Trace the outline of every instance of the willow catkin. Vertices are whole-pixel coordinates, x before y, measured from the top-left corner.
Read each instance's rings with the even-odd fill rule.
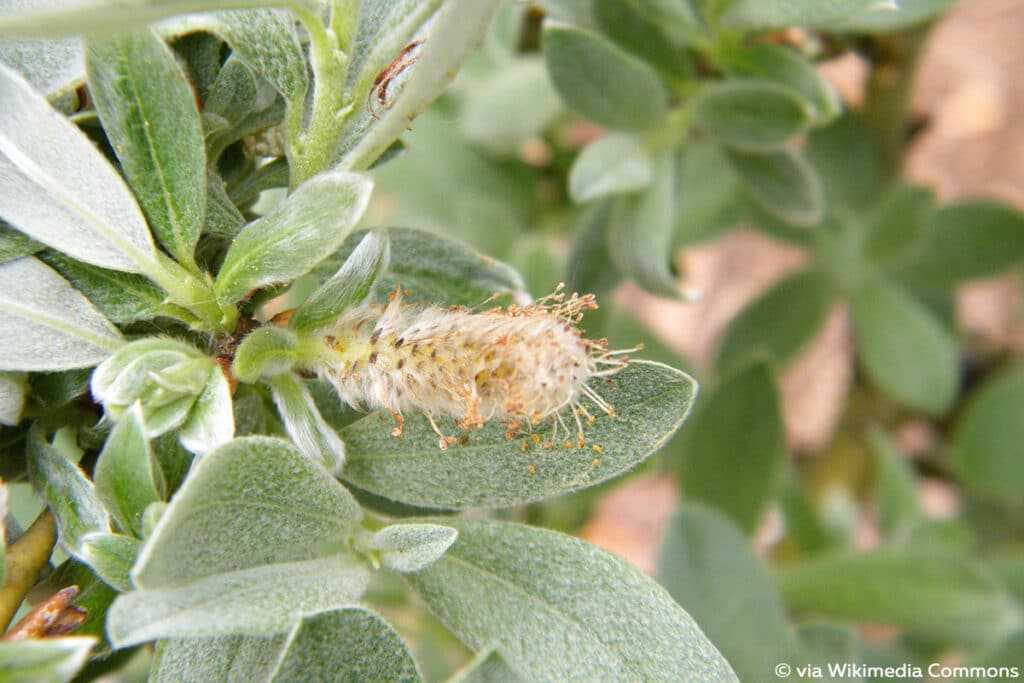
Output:
[[[629,361],[618,351],[608,351],[606,340],[588,340],[577,326],[584,311],[598,307],[592,294],[564,296],[560,286],[554,293],[527,306],[497,307],[479,312],[463,307],[446,308],[406,304],[397,289],[384,307],[349,309],[328,332],[327,343],[337,353],[335,366],[322,372],[346,404],[391,410],[398,424],[392,433],[401,436],[404,412],[417,411],[425,414],[440,437],[439,444],[444,450],[457,439],[443,434],[434,420],[440,415],[454,418],[464,431],[495,420],[507,425],[509,439],[521,428],[552,418],[554,426],[551,442],[557,438],[559,425],[569,433],[561,414],[568,407],[577,427],[576,442],[584,446],[583,421],[593,422],[587,402],[614,416],[614,409],[587,383],[594,378],[615,374]]]

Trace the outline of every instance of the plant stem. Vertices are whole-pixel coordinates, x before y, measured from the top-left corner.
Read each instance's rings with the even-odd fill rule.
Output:
[[[6,630],[30,588],[33,586],[51,554],[56,540],[56,526],[52,515],[49,510],[44,510],[26,532],[6,549],[6,581],[0,589],[0,631]]]
[[[237,323],[238,311],[234,306],[223,307],[217,304],[211,281],[203,281],[172,259],[158,252],[156,260],[148,265],[145,271],[148,276],[168,293],[168,303],[185,309],[200,321],[200,327],[214,333],[230,333]]]

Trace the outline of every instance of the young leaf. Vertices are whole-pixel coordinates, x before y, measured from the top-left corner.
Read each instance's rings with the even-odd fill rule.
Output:
[[[406,228],[388,228],[385,233],[390,244],[388,266],[377,278],[368,296],[370,301],[383,302],[399,286],[408,293],[407,299],[445,305],[474,306],[496,293],[512,295],[517,301],[525,297],[525,286],[519,274],[508,265],[476,252],[459,242],[421,230]],[[359,231],[352,234],[335,254],[317,268],[314,274],[325,278],[329,277],[343,265],[368,232]]]
[[[150,503],[163,500],[161,493],[163,482],[147,438],[140,404],[136,403],[118,422],[111,432],[97,461],[93,476],[98,496],[122,530],[141,537],[143,512]]]
[[[304,616],[291,633],[269,682],[276,683],[295,681],[392,681],[402,683],[416,683],[422,680],[412,656],[397,632],[379,616],[361,607],[348,607]]]
[[[823,216],[825,208],[823,191],[820,180],[812,168],[803,157],[787,149],[761,153],[730,151],[727,156],[754,199],[768,211],[796,226],[810,226],[819,222]]]
[[[85,563],[110,586],[120,591],[131,590],[130,571],[136,560],[140,545],[138,540],[129,536],[98,532],[94,532],[85,535],[82,539],[81,560]]]
[[[690,425],[681,435],[679,449],[685,456],[681,463],[681,484],[688,500],[705,503],[727,514],[747,532],[752,531],[759,519],[764,507],[775,493],[775,488],[786,451],[779,397],[770,368],[766,364],[758,362],[741,369],[725,379],[698,402]]]
[[[286,636],[282,635],[272,638],[233,636],[161,640],[157,645],[149,677],[150,683],[180,683],[184,681],[229,681],[236,683],[247,681],[267,681],[274,669]]]
[[[699,34],[701,29],[699,19],[687,0],[592,0],[594,20],[602,32],[628,51],[657,68],[669,81],[678,81],[693,73],[692,57],[681,48]]]
[[[290,371],[295,363],[300,345],[299,337],[293,330],[274,326],[266,326],[249,333],[238,347],[232,366],[232,373],[242,382],[253,382],[262,377],[269,377]]]
[[[24,234],[10,227],[0,219],[0,264],[34,254],[43,249],[44,245],[40,244]]]
[[[274,401],[289,436],[294,444],[303,455],[320,464],[333,474],[340,474],[345,463],[345,446],[338,434],[322,417],[305,385],[292,373],[282,373],[269,379]]]
[[[834,28],[844,32],[869,33],[882,33],[902,30],[937,17],[954,4],[956,0],[901,0],[897,2],[877,3],[863,12],[838,22]]]
[[[396,572],[407,573],[420,571],[443,555],[456,539],[458,534],[456,530],[450,527],[432,524],[394,524],[378,531],[366,541],[365,549],[377,553],[383,566]]]
[[[878,4],[877,0],[779,0],[737,0],[729,4],[721,19],[724,24],[733,28],[756,29],[786,28],[797,25],[809,28],[819,28],[827,30],[866,13]]]
[[[519,57],[501,68],[472,92],[461,117],[462,129],[467,138],[498,154],[514,154],[529,140],[541,134],[562,111],[561,101],[550,80],[545,64],[539,56]]]
[[[699,506],[685,506],[674,515],[666,532],[658,563],[658,580],[679,604],[685,608],[724,655],[741,679],[753,681],[770,679],[775,665],[786,660],[791,648],[784,607],[770,576],[750,549],[747,542],[735,525],[720,515]]]
[[[471,662],[450,679],[448,683],[524,683],[524,681],[507,662],[500,652],[492,648],[485,648],[476,655]]]
[[[716,366],[721,373],[742,364],[744,358],[757,353],[777,367],[784,365],[817,331],[823,323],[833,301],[833,285],[827,274],[817,269],[806,269],[784,278],[765,294],[742,310],[730,323],[721,341],[716,359]]]
[[[0,372],[0,425],[15,426],[19,423],[25,400],[27,375],[24,373]],[[0,506],[0,519],[6,510]]]
[[[653,161],[654,178],[647,190],[638,196],[620,198],[613,209],[608,236],[609,254],[623,276],[632,279],[643,288],[657,295],[679,299],[680,293],[670,269],[671,245],[675,223],[674,214],[677,170],[674,158],[668,154],[662,154]]]
[[[156,255],[146,223],[131,193],[121,178],[87,137],[63,116],[52,109],[42,95],[32,89],[21,77],[0,63],[0,174],[4,179],[5,191],[0,194],[0,216],[20,231],[79,260],[100,266],[128,272],[141,272],[155,265]]]
[[[341,313],[363,301],[367,296],[379,273],[387,269],[389,261],[389,240],[386,232],[370,232],[365,235],[337,272],[317,289],[294,313],[288,323],[292,329],[303,331],[326,327],[336,320]]]
[[[360,561],[345,553],[293,562],[281,562],[216,574],[174,587],[133,591],[121,594],[110,608],[107,621],[108,637],[116,649],[160,638],[210,637],[235,634],[269,636],[285,632],[304,615],[315,610],[355,604],[366,590],[370,576],[369,569]]]
[[[228,442],[233,438],[235,426],[231,390],[220,363],[213,365],[209,372],[208,380],[192,407],[190,414],[181,427],[178,434],[181,445],[196,455],[202,455]]]
[[[1018,498],[1024,490],[1024,461],[1020,458],[1017,446],[1024,435],[1024,423],[1020,418],[1024,405],[1024,368],[1017,367],[1000,375],[985,385],[971,401],[965,414],[958,427],[956,437],[956,451],[959,470],[967,484],[978,491],[1012,499]]]
[[[512,506],[588,487],[632,469],[661,447],[685,420],[697,391],[694,380],[680,371],[657,363],[633,361],[613,381],[613,385],[596,389],[617,410],[615,419],[602,414],[584,431],[591,447],[582,452],[572,444],[568,450],[560,443],[544,448],[550,426],[537,426],[538,444],[525,433],[509,441],[505,424],[489,424],[466,435],[468,441],[441,452],[437,445],[437,437],[423,415],[406,415],[404,436],[399,439],[390,436],[389,414],[374,413],[341,430],[347,449],[347,464],[342,478],[367,491],[403,503],[445,509]],[[450,421],[438,421],[443,430],[455,431]]]
[[[821,614],[836,618],[899,625],[917,635],[939,643],[972,646],[990,644],[1019,625],[1024,618],[1019,607],[985,568],[964,557],[924,550],[886,550],[863,553],[822,556],[787,568],[779,576],[781,589],[789,608]]]
[[[193,92],[172,53],[152,30],[141,30],[108,38],[90,38],[86,40],[86,63],[90,92],[110,142],[158,240],[181,264],[194,265],[193,252],[204,220],[206,197],[206,162],[202,128]]]
[[[271,213],[247,226],[232,243],[216,280],[215,290],[219,303],[232,303],[241,299],[251,290],[274,283],[288,281],[305,273],[339,247],[367,206],[372,185],[368,177],[346,172],[330,171],[308,180]]]
[[[144,276],[107,269],[81,262],[55,251],[47,250],[38,257],[66,278],[81,292],[111,321],[119,325],[158,317],[164,310],[165,294],[161,288]]]
[[[94,366],[123,344],[119,332],[91,304],[86,298],[56,273],[34,257],[27,257],[0,265],[0,311],[6,314],[5,324],[0,327],[0,347],[5,350],[0,356],[0,369],[45,371]]]
[[[656,73],[648,65],[599,35],[573,26],[547,21],[543,30],[543,49],[554,84],[568,106],[594,122],[611,128],[625,130],[642,130],[652,128],[664,120],[668,112],[667,94]]]
[[[888,191],[878,204],[868,228],[864,244],[864,255],[872,261],[883,264],[902,264],[916,252],[927,239],[929,227],[932,223],[935,210],[934,193],[928,188],[899,184]]]
[[[933,314],[903,289],[879,277],[865,281],[854,293],[850,303],[859,356],[866,372],[879,389],[902,404],[930,415],[943,415],[956,398],[959,387],[958,353],[955,339]]]
[[[603,196],[636,192],[644,189],[650,185],[655,174],[653,162],[634,136],[612,133],[603,137],[584,148],[574,161],[569,173],[569,192],[574,202],[583,203]]]
[[[813,121],[813,112],[810,104],[801,98],[791,89],[769,81],[738,79],[712,83],[703,87],[692,102],[694,121],[723,145],[737,149],[751,151],[764,151],[778,148],[807,129]]]
[[[773,82],[790,89],[813,108],[815,125],[825,123],[836,117],[841,111],[842,103],[835,89],[818,73],[813,64],[795,50],[785,46],[769,43],[759,43],[725,55],[725,69],[731,77],[762,79]]]
[[[443,520],[459,531],[459,539],[443,557],[423,571],[406,578],[435,613],[468,646],[476,650],[493,645],[529,680],[666,680],[737,681],[736,675],[689,615],[672,600],[662,588],[621,559],[584,542],[559,533],[508,523],[463,519]]]
[[[29,472],[34,484],[48,504],[56,520],[61,544],[68,553],[78,556],[82,554],[82,538],[91,532],[110,532],[110,521],[107,513],[96,494],[95,488],[78,467],[65,456],[41,439],[39,435],[30,436],[27,452]]]
[[[26,640],[10,642],[0,642],[0,678],[11,683],[65,683],[71,680],[84,665],[91,651],[98,641],[93,637],[72,636],[68,637]]]
[[[918,502],[920,483],[910,463],[889,436],[879,429],[874,429],[868,435],[875,458],[876,482],[875,492],[877,513],[879,525],[889,538],[900,538],[900,534],[905,534],[925,518]]]

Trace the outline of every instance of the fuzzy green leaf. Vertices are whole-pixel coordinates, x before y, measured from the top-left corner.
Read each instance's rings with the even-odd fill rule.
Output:
[[[778,148],[806,130],[813,121],[811,105],[796,94],[794,90],[766,80],[737,80],[713,83],[702,88],[692,103],[695,122],[721,143],[729,147],[749,151],[762,151]]]
[[[408,299],[417,302],[422,301],[444,305],[477,305],[495,293],[510,294],[519,300],[525,296],[523,281],[517,272],[506,264],[479,253],[456,241],[424,231],[406,228],[387,228],[386,233],[390,246],[390,256],[387,269],[378,276],[368,296],[370,301],[383,302],[399,285],[403,291],[409,291]],[[337,252],[314,272],[318,275],[328,277],[341,266],[368,232],[360,231],[351,235]]]
[[[299,347],[299,339],[295,332],[289,329],[273,326],[267,326],[253,331],[247,335],[236,351],[232,367],[233,374],[242,382],[252,382],[261,377],[268,377],[287,372],[294,365]]]
[[[611,128],[625,130],[640,130],[652,128],[662,122],[668,114],[667,94],[656,73],[644,62],[597,34],[569,25],[548,21],[543,28],[543,48],[555,87],[568,106],[594,122]]]
[[[140,403],[136,403],[119,421],[111,432],[97,461],[93,476],[95,483],[97,495],[122,529],[141,537],[143,512],[150,503],[162,501],[163,481],[146,435]]]
[[[155,264],[156,255],[145,220],[126,184],[85,134],[54,109],[15,72],[0,63],[0,173],[5,189],[0,195],[0,216],[20,231],[77,259],[100,266],[128,272],[140,272]]]
[[[742,359],[756,353],[778,367],[784,365],[821,327],[833,301],[834,291],[827,273],[812,269],[806,269],[784,278],[761,297],[746,306],[730,323],[719,346],[716,362],[719,371],[726,371],[742,363]]]
[[[449,683],[523,683],[523,679],[517,674],[497,650],[490,648],[486,648],[478,653],[469,664],[468,664],[449,680]]]
[[[903,289],[879,276],[866,281],[852,294],[851,309],[859,356],[868,375],[879,389],[902,404],[930,415],[944,415],[956,398],[959,387],[958,353],[955,338],[932,313]]]
[[[84,665],[91,651],[98,641],[95,637],[69,637],[27,640],[11,642],[0,642],[0,679],[6,683],[64,683],[71,680]]]
[[[961,474],[971,487],[983,492],[1012,499],[1018,498],[1024,491],[1024,461],[1020,456],[1019,446],[1024,438],[1024,422],[1020,419],[1024,411],[1024,368],[1017,367],[998,376],[984,386],[972,400],[957,430],[956,445],[957,460]]]
[[[296,625],[284,647],[277,666],[270,679],[271,683],[284,683],[292,681],[393,681],[397,683],[415,683],[422,680],[412,656],[399,635],[385,620],[361,607],[350,607],[307,615]]]
[[[38,257],[63,275],[80,291],[112,322],[122,324],[155,318],[162,313],[165,296],[164,291],[145,276],[102,268],[69,258],[58,252],[47,250]]]
[[[636,192],[644,189],[650,185],[655,174],[653,162],[634,136],[613,133],[603,137],[584,148],[574,161],[569,174],[569,192],[574,202],[583,203],[603,196]]]
[[[942,644],[982,645],[991,643],[1024,623],[1024,614],[991,573],[970,559],[926,550],[896,550],[886,549],[863,553],[822,556],[787,568],[780,575],[780,586],[789,608],[825,615],[835,618],[898,625],[917,635]]]
[[[726,25],[736,28],[756,29],[787,28],[794,26],[827,29],[833,28],[864,14],[879,4],[879,0],[737,0],[729,4],[721,19]],[[891,11],[886,8],[878,11]]]
[[[130,590],[132,586],[130,578],[130,571],[136,560],[140,544],[137,539],[125,535],[93,532],[85,535],[82,539],[81,560],[85,563],[110,586],[120,591]]]
[[[231,683],[242,683],[268,680],[276,664],[285,636],[281,635],[274,638],[235,636],[162,640],[157,644],[149,680],[153,683],[180,683],[184,681],[223,681]]]
[[[15,230],[0,220],[0,264],[34,254],[43,249],[44,245],[33,240],[25,234]]]
[[[420,571],[443,555],[457,538],[457,531],[450,527],[432,524],[396,524],[381,529],[366,541],[365,548],[378,554],[382,566],[397,572],[406,573]]]
[[[154,31],[143,30],[108,38],[91,38],[86,40],[86,62],[90,91],[112,147],[117,155],[126,178],[133,188],[153,232],[162,245],[183,264],[194,264],[193,253],[204,219],[206,200],[206,162],[202,128],[193,92],[174,56]]]
[[[727,377],[698,401],[691,423],[681,435],[679,449],[684,455],[681,465],[681,484],[688,500],[705,503],[725,513],[749,533],[755,527],[765,506],[774,494],[786,450],[779,395],[769,365],[759,362],[747,366]]]
[[[835,89],[818,72],[810,61],[791,48],[770,43],[760,43],[726,55],[725,69],[731,77],[763,79],[790,89],[813,108],[815,124],[825,123],[836,117],[841,111],[842,103]],[[760,115],[768,117],[767,110]]]
[[[191,452],[200,455],[226,443],[233,438],[235,426],[231,390],[222,368],[219,364],[215,364],[210,369],[207,383],[197,397],[188,417],[182,425],[178,435],[181,444]]]
[[[27,257],[0,265],[0,309],[5,315],[5,323],[0,328],[0,347],[5,350],[0,356],[0,369],[50,371],[92,366],[106,358],[123,343],[119,332],[86,298],[59,275],[34,257]]]
[[[513,506],[592,486],[634,468],[664,444],[686,418],[697,390],[694,380],[678,370],[657,363],[634,361],[613,379],[613,386],[595,385],[595,389],[617,410],[615,419],[597,411],[594,425],[584,428],[588,443],[602,450],[564,448],[560,442],[547,449],[543,442],[549,438],[550,422],[536,427],[541,443],[536,443],[525,433],[507,441],[505,425],[492,423],[466,434],[468,441],[445,450],[438,449],[438,438],[423,415],[406,415],[404,436],[398,439],[391,436],[390,416],[382,412],[370,415],[341,430],[347,449],[347,462],[343,477],[360,488],[383,497],[409,504],[446,509]],[[449,419],[438,423],[448,434],[457,430]]]
[[[365,235],[337,272],[317,289],[294,313],[289,321],[289,328],[302,331],[326,327],[336,320],[341,313],[363,301],[369,293],[379,273],[387,269],[389,261],[389,240],[385,232],[370,232]]]
[[[15,426],[19,423],[25,401],[27,377],[26,373],[0,372],[0,425]],[[4,509],[0,508],[0,516]]]
[[[305,273],[339,247],[367,206],[373,183],[365,176],[345,172],[333,171],[321,174],[305,182],[279,206],[269,214],[247,226],[232,243],[216,280],[215,290],[219,303],[232,303],[244,297],[249,291],[274,283],[288,281]]]
[[[582,541],[559,533],[514,524],[480,520],[456,519],[443,521],[459,530],[459,539],[445,556],[408,580],[435,614],[467,645],[475,650],[493,645],[529,680],[666,680],[737,681],[736,675],[689,615],[658,585],[621,559]]]
[[[803,157],[787,149],[761,153],[730,151],[727,156],[754,199],[768,211],[796,226],[810,226],[820,221],[825,211],[825,201],[821,182],[814,170]]]
[[[787,661],[790,645],[784,607],[770,576],[753,553],[737,527],[723,517],[699,506],[685,506],[674,515],[666,532],[658,563],[658,579],[677,602],[686,609],[725,656],[742,680],[756,681],[771,679],[776,663]]]
[[[29,438],[28,457],[29,472],[34,484],[48,504],[56,520],[60,543],[69,554],[81,555],[82,539],[91,532],[110,532],[110,519],[99,499],[92,483],[85,476],[78,466],[50,445],[45,443],[37,435]]]
[[[875,3],[876,7],[871,7],[866,11],[839,22],[836,28],[845,32],[870,33],[881,33],[901,30],[937,17],[952,6],[956,0],[901,0],[897,2]]]
[[[296,447],[302,454],[326,468],[331,473],[340,474],[345,462],[345,446],[336,432],[322,417],[308,389],[296,376],[290,373],[282,373],[269,379],[274,401],[289,436]]]

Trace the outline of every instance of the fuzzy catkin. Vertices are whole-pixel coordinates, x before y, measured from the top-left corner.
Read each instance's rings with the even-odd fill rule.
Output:
[[[610,415],[614,410],[587,384],[592,378],[615,373],[628,361],[607,350],[606,340],[588,340],[576,325],[585,310],[597,307],[593,295],[564,297],[559,291],[528,306],[497,307],[477,313],[465,307],[449,308],[406,304],[397,289],[385,307],[350,309],[330,329],[325,342],[337,353],[335,366],[322,373],[346,404],[391,410],[398,422],[394,435],[402,434],[402,414],[411,410],[425,413],[439,434],[442,449],[456,440],[437,429],[434,417],[451,416],[464,431],[493,420],[507,423],[512,434],[522,424],[533,425],[570,407],[578,429],[578,442],[583,443],[581,414],[593,421],[583,402],[586,398]]]

